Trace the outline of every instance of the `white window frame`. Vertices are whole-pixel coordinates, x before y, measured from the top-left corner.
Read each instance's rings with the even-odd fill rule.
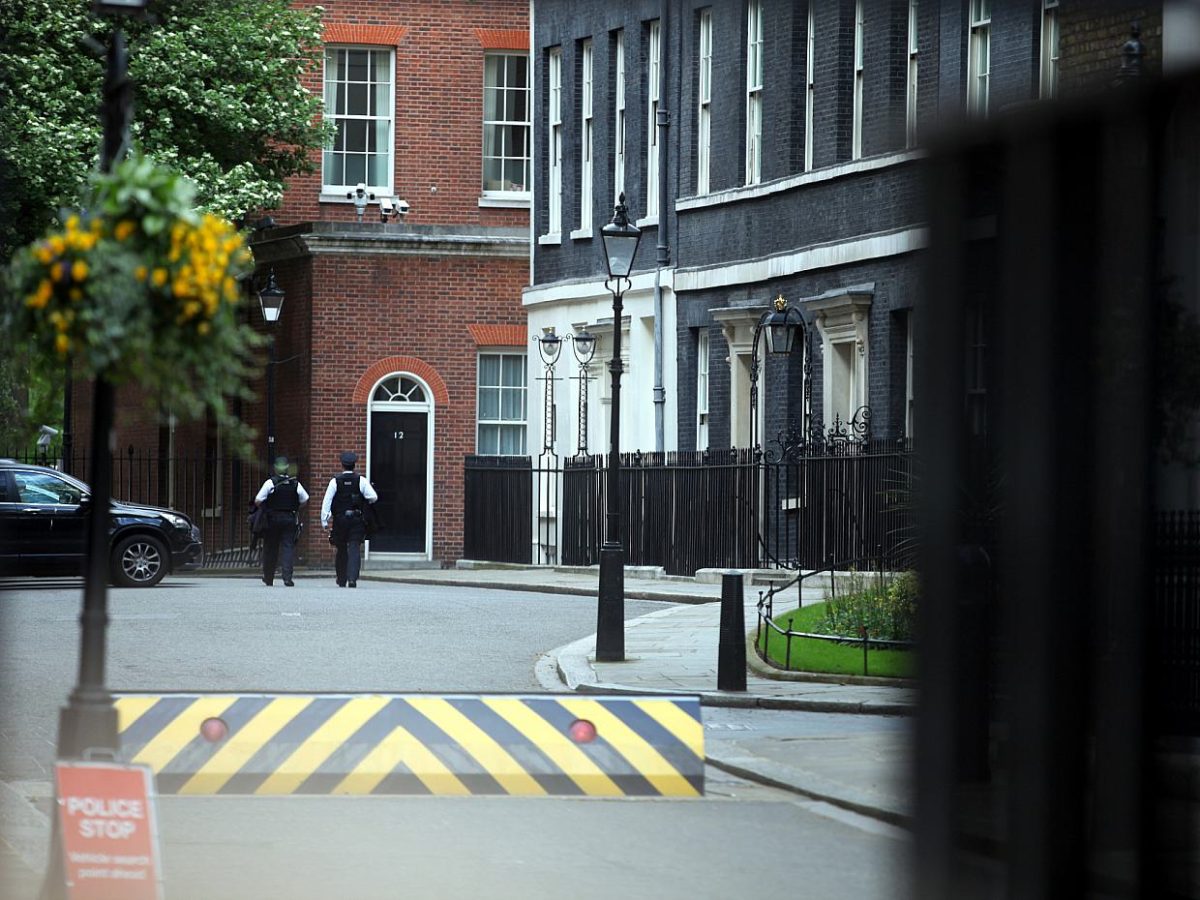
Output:
[[[991,0],[970,0],[969,9],[969,28],[967,82],[967,114],[978,117],[986,117],[988,113],[990,82],[990,29],[991,15],[990,10]]]
[[[529,394],[527,380],[528,358],[523,348],[480,348],[477,355],[475,451],[477,455],[526,455],[528,448],[527,418]],[[483,362],[486,356],[499,358],[499,381],[495,384],[483,384]],[[510,454],[498,452],[502,445],[500,435],[505,428],[520,435],[520,447],[517,453]],[[497,390],[497,417],[485,418],[482,413],[482,401],[486,390]],[[505,392],[519,397],[519,411],[508,418],[503,416]],[[505,359],[516,359],[518,364],[511,367],[511,371],[520,373],[521,384],[505,384]],[[496,428],[495,452],[489,447],[484,449],[483,428]]]
[[[581,46],[581,74],[580,97],[581,132],[580,163],[580,209],[579,236],[590,236],[592,232],[593,206],[593,134],[594,130],[593,113],[593,84],[594,62],[593,43],[591,39],[585,39]]]
[[[649,22],[648,33],[647,110],[647,148],[645,220],[656,220],[658,215],[659,150],[657,114],[660,103],[662,80],[661,53],[661,22],[656,19]]]
[[[914,383],[915,365],[914,340],[915,313],[910,309],[906,316],[906,363],[905,376],[906,380],[905,409],[905,437],[911,440],[914,436],[915,428]]]
[[[758,184],[761,180],[763,64],[762,56],[763,40],[762,0],[748,0],[747,8],[746,108],[745,179],[745,185]]]
[[[528,53],[520,52],[490,52],[485,54],[484,77],[483,159],[483,171],[481,175],[481,196],[492,199],[528,201],[531,195],[531,90]],[[524,94],[525,119],[487,118],[489,92],[509,93],[518,91]],[[522,60],[525,65],[525,86],[510,87],[507,82],[510,72],[508,62],[513,59]],[[508,185],[519,184],[505,177],[512,163],[519,160],[522,164],[523,175],[520,183],[524,188],[515,189],[511,186],[489,187],[489,182],[508,182]],[[504,84],[489,84],[490,62],[494,59],[503,60],[502,69]],[[515,128],[524,132],[524,155],[511,152],[509,137]],[[487,169],[488,161],[500,159],[501,179],[489,179]],[[488,156],[487,151],[489,146],[488,133],[497,129],[498,135],[491,145],[499,148],[499,156]],[[510,105],[501,101],[496,108],[506,112]]]
[[[322,193],[330,199],[347,200],[346,196],[361,181],[371,193],[391,195],[393,191],[395,134],[395,51],[390,47],[328,44],[325,48],[322,81],[324,93],[323,118],[340,132],[344,123],[365,122],[368,129],[367,142],[369,147],[372,124],[375,135],[376,150],[350,151],[337,149],[338,136],[334,136],[322,152]],[[337,76],[337,60],[342,54],[368,53],[368,74],[366,82],[353,82]],[[347,85],[367,84],[368,108],[361,113],[337,112],[338,99],[349,102]],[[349,156],[363,156],[363,171],[346,178],[346,163]],[[386,55],[387,82],[379,79],[378,55]],[[334,181],[333,170],[339,154],[342,158],[342,179]],[[372,114],[369,107],[373,87],[375,92],[376,112]],[[370,164],[373,157],[379,160],[374,167]],[[386,109],[380,110],[380,100],[384,101]],[[379,131],[381,127],[387,136],[381,137]],[[339,85],[343,88],[340,99],[338,93]],[[375,177],[381,170],[384,178]]]
[[[864,19],[863,0],[856,0],[854,14],[853,79],[852,112],[851,159],[856,160],[862,157],[864,67]]]
[[[697,357],[696,406],[697,411],[696,432],[696,451],[709,449],[709,407],[710,393],[709,386],[710,364],[710,338],[707,329],[702,328],[698,333],[697,344]]]
[[[814,139],[815,68],[815,24],[814,6],[817,0],[810,0],[808,5],[806,45],[806,77],[804,156],[804,171],[811,171],[813,167],[814,153],[813,143]]]
[[[918,29],[918,10],[919,0],[909,0],[908,13],[907,40],[906,107],[905,119],[906,125],[906,148],[911,148],[917,145],[918,123],[918,86],[919,64]]]
[[[624,30],[617,31],[615,54],[614,119],[614,204],[618,201],[625,188],[625,139],[626,135],[625,62]]]
[[[711,121],[712,55],[713,42],[712,23],[712,8],[707,8],[700,11],[699,18],[698,79],[697,90],[698,102],[697,125],[697,172],[696,193],[700,195],[709,193],[711,186]]]
[[[562,110],[562,47],[550,48],[548,56],[548,208],[548,222],[547,231],[549,235],[560,235],[562,227],[562,155],[563,133]]]
[[[1059,51],[1059,27],[1058,14],[1059,0],[1043,0],[1040,57],[1039,97],[1045,99],[1052,99],[1058,95]]]

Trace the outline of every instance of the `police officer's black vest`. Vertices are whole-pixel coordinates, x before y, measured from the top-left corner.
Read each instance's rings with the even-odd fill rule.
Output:
[[[273,489],[266,501],[266,505],[269,510],[276,511],[297,512],[299,505],[298,486],[297,480],[289,476],[272,475],[271,479],[273,484]]]
[[[361,510],[364,499],[359,487],[360,476],[355,472],[341,472],[335,477],[336,483],[336,491],[331,504],[331,510],[334,515],[341,515],[350,510]]]

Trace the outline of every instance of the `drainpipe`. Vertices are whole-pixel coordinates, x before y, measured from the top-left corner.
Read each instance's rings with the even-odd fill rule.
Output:
[[[668,155],[669,111],[667,107],[667,75],[669,71],[670,23],[669,17],[671,0],[662,0],[660,15],[661,46],[660,51],[660,100],[656,118],[659,152],[657,252],[654,293],[654,382],[653,395],[656,451],[662,453],[665,449],[664,415],[665,411],[665,389],[663,379],[663,300],[661,284],[661,270],[670,264],[668,198]]]

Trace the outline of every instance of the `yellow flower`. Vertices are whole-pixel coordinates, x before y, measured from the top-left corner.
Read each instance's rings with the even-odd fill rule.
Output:
[[[129,220],[121,220],[114,229],[114,237],[119,241],[123,241],[131,235],[136,229],[135,223]]]
[[[25,301],[26,306],[33,309],[40,309],[45,307],[48,303],[52,296],[53,290],[50,282],[43,279],[40,283],[35,293],[28,296]]]
[[[70,347],[70,340],[68,336],[60,333],[55,337],[55,349],[60,356],[65,356]]]
[[[79,227],[80,220],[77,214],[73,214],[66,220],[66,230],[69,232],[73,232]]]
[[[73,287],[69,290],[68,295],[70,300],[77,302],[83,299],[84,295],[82,290],[76,287]]]
[[[72,264],[71,273],[73,280],[79,282],[85,280],[89,271],[87,263],[83,259],[78,259]]]
[[[48,244],[38,244],[34,250],[34,255],[37,260],[44,265],[48,265],[54,258],[54,254]]]
[[[168,277],[168,273],[166,269],[160,267],[153,270],[151,278],[151,282],[154,287],[162,287],[167,281]]]
[[[197,326],[197,330],[199,334],[203,335],[207,335],[211,329],[209,323],[205,321],[201,321]]]
[[[135,278],[139,281],[145,281],[147,277],[148,271],[147,267],[143,265],[138,265],[134,272]]]
[[[48,239],[48,243],[54,255],[61,255],[66,247],[65,239],[60,235],[56,234],[50,236]]]

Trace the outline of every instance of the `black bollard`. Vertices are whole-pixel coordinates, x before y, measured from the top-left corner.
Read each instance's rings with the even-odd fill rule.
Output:
[[[723,574],[722,589],[717,686],[719,690],[745,691],[747,687],[746,672],[746,631],[744,621],[743,575],[736,572],[727,572]]]

